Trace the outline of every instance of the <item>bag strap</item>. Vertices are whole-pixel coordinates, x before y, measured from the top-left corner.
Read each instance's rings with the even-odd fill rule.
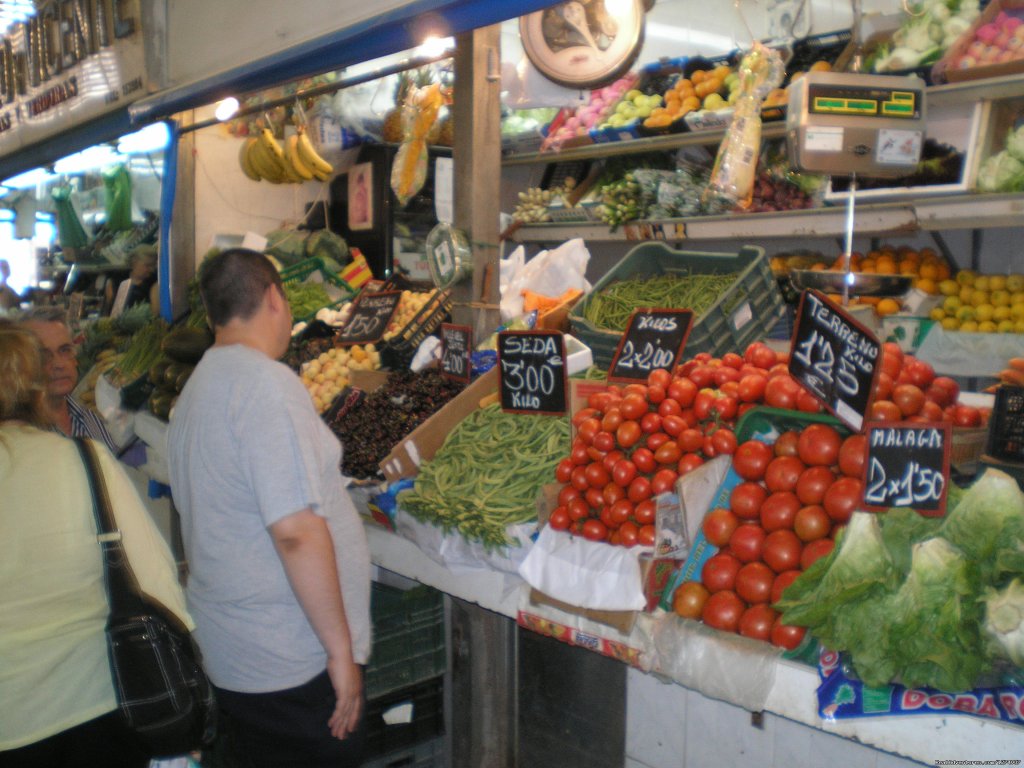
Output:
[[[103,554],[105,582],[109,601],[111,616],[129,616],[145,611],[145,605],[139,595],[137,583],[121,541],[121,533],[117,528],[114,520],[106,487],[93,446],[83,438],[74,437],[75,442],[83,461],[90,487],[99,543]]]

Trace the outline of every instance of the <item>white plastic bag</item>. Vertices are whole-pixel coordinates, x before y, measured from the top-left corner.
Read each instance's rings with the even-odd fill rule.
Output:
[[[507,259],[503,259],[500,266],[499,284],[501,292],[500,310],[502,322],[522,316],[524,306],[522,290],[531,290],[549,297],[556,297],[571,289],[577,289],[587,293],[591,287],[585,276],[590,254],[582,239],[575,238],[550,251],[542,251],[526,263],[522,246],[518,247]]]

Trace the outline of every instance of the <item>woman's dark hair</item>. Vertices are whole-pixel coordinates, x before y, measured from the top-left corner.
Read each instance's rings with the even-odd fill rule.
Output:
[[[215,328],[225,325],[235,318],[246,320],[252,317],[258,309],[267,288],[274,284],[283,291],[283,284],[279,273],[267,257],[258,252],[241,248],[233,248],[208,257],[202,264],[199,271],[199,289],[211,326]]]

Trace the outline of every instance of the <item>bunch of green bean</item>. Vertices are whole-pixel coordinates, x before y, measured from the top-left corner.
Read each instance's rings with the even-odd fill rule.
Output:
[[[161,355],[161,343],[167,331],[167,323],[160,318],[154,318],[132,336],[128,346],[117,365],[116,372],[119,382],[125,384],[133,381],[143,374],[148,372],[151,367]]]
[[[503,412],[498,404],[491,404],[474,412],[455,427],[434,457],[422,465],[413,489],[399,493],[398,504],[419,520],[441,526],[446,531],[457,530],[465,539],[481,541],[488,550],[510,545],[505,529],[510,525],[529,521],[536,517],[536,500],[541,486],[553,479],[555,465],[567,455],[570,447],[568,420],[560,417],[517,415]]]
[[[696,319],[709,309],[721,295],[736,281],[737,273],[721,274],[661,275],[617,281],[588,297],[583,316],[598,328],[620,332],[625,331],[629,317],[633,310],[640,307],[675,308],[687,308],[692,310]]]

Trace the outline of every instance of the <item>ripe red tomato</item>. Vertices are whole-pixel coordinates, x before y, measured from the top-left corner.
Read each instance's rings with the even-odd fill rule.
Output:
[[[901,413],[904,417],[909,417],[918,414],[922,409],[925,403],[925,394],[918,386],[911,384],[899,384],[893,389],[892,400],[899,409]]]
[[[760,525],[748,522],[737,526],[729,540],[729,550],[740,562],[749,563],[761,559],[763,547],[766,537],[766,533]]]
[[[776,456],[789,456],[798,457],[798,450],[799,432],[791,430],[781,434],[777,439],[774,445],[774,451]]]
[[[959,395],[960,390],[959,386],[955,380],[946,376],[938,376],[933,381],[928,390],[930,393],[934,393],[936,403],[942,407],[955,403]]]
[[[802,570],[806,570],[819,558],[829,554],[833,550],[835,543],[831,538],[822,538],[810,542],[805,546],[800,558],[800,566]]]
[[[730,495],[730,509],[740,518],[744,520],[758,520],[760,507],[768,495],[768,490],[757,482],[746,481],[735,486]]]
[[[763,544],[763,560],[771,569],[777,573],[795,569],[799,567],[803,544],[792,530],[776,530],[766,537]]]
[[[601,420],[601,427],[604,432],[614,433],[623,420],[623,417],[620,406],[615,405],[608,408]]]
[[[583,499],[574,499],[565,506],[571,520],[576,521],[585,519],[590,516],[591,509],[587,502]]]
[[[738,369],[723,365],[715,370],[713,377],[713,381],[716,386],[720,388],[731,382],[738,382],[741,377]]]
[[[800,575],[800,570],[794,570],[785,571],[777,575],[774,580],[771,589],[770,600],[771,604],[777,603],[781,597],[785,589]]]
[[[614,502],[609,508],[612,521],[616,526],[620,526],[628,520],[633,515],[634,509],[634,504],[627,499],[623,498]]]
[[[803,505],[821,504],[829,487],[835,482],[835,477],[829,468],[825,466],[816,466],[805,469],[796,485],[796,495]]]
[[[665,369],[659,368],[651,371],[648,376],[647,381],[648,387],[655,385],[667,388],[671,382],[672,378],[670,372]]]
[[[610,482],[610,475],[600,462],[595,461],[585,467],[585,476],[589,487],[602,488]]]
[[[927,421],[943,421],[943,409],[939,404],[930,399],[926,400],[919,415]],[[932,386],[925,394],[927,399],[931,397],[929,394],[933,388]]]
[[[849,436],[843,441],[838,458],[839,469],[844,475],[858,478],[862,477],[867,453],[867,437],[862,434],[854,434]]]
[[[654,456],[657,463],[667,465],[674,465],[680,458],[682,453],[675,441],[669,440],[656,449]]]
[[[725,394],[724,390],[714,399],[711,405],[711,413],[723,421],[730,422],[736,417],[738,410],[738,399],[733,395]]]
[[[555,472],[555,477],[558,482],[563,484],[569,482],[572,471],[575,465],[570,458],[565,458],[558,463]]]
[[[658,414],[664,418],[665,417],[671,415],[681,415],[683,411],[682,406],[674,399],[667,397],[658,405]]]
[[[718,455],[733,455],[737,447],[737,439],[734,432],[730,429],[726,428],[718,428],[711,436],[712,444]]]
[[[628,487],[637,475],[637,469],[634,463],[630,459],[623,458],[615,463],[612,471],[612,475],[614,482],[623,487]]]
[[[732,534],[741,522],[731,510],[723,508],[717,508],[707,513],[702,522],[702,531],[708,542],[714,546],[721,548],[727,545]]]
[[[730,632],[737,632],[740,618],[746,606],[738,596],[732,591],[720,591],[712,593],[705,604],[701,617],[705,624],[719,630]]]
[[[568,484],[563,487],[559,492],[558,497],[558,505],[567,505],[572,499],[582,498],[581,492],[572,485]]]
[[[887,374],[893,382],[899,377],[902,367],[902,351],[899,356],[883,352],[881,360],[881,373]]]
[[[626,420],[639,420],[642,416],[648,412],[648,403],[646,397],[640,395],[635,393],[630,393],[624,398],[620,407],[622,418]]]
[[[686,422],[681,416],[673,415],[662,418],[662,428],[671,438],[676,438],[688,427]]]
[[[796,515],[801,507],[801,503],[794,493],[790,491],[781,491],[770,494],[762,505],[759,512],[761,526],[769,533],[778,530],[793,528]]]
[[[715,368],[709,365],[698,365],[692,369],[688,377],[698,390],[708,388],[714,386],[714,378]],[[669,397],[672,397],[671,384],[669,390]],[[680,404],[686,407],[685,403],[680,400]]]
[[[704,459],[697,453],[687,453],[681,457],[677,465],[678,476],[682,476],[692,471],[704,463]]]
[[[771,407],[787,409],[794,409],[800,392],[800,387],[789,375],[771,377],[766,385],[764,402]]]
[[[634,546],[638,543],[638,534],[639,528],[635,523],[627,520],[622,522],[616,532],[619,537],[619,544],[627,548]]]
[[[686,408],[692,405],[697,394],[699,388],[692,378],[683,377],[672,379],[666,390],[666,399],[674,400],[681,408]]]
[[[807,505],[798,510],[795,517],[793,528],[798,537],[805,542],[809,542],[828,537],[831,529],[832,520],[821,505]]]
[[[849,520],[854,510],[862,503],[863,493],[863,484],[859,479],[850,477],[841,477],[830,486],[825,495],[823,505],[830,518],[837,523],[844,523]]]
[[[927,388],[931,384],[935,378],[935,373],[933,367],[929,364],[923,361],[913,358],[909,358],[904,366],[904,370],[909,378],[909,382],[923,389]]]
[[[595,417],[590,417],[581,422],[577,430],[577,435],[588,445],[592,442],[593,438],[601,429],[601,422]]]
[[[674,612],[680,617],[689,619],[698,620],[710,595],[709,591],[701,583],[694,581],[688,581],[678,586],[673,594],[672,603]]]
[[[897,342],[888,341],[883,343],[882,348],[883,355],[888,355],[894,358],[897,363],[901,365],[903,364],[905,357],[903,350]]]
[[[648,402],[652,405],[657,406],[666,398],[666,386],[653,384],[648,385],[647,398]]]
[[[774,455],[773,448],[766,443],[756,440],[749,440],[738,445],[732,459],[732,466],[739,476],[745,480],[754,481],[760,480],[764,477],[768,465]]]
[[[653,472],[657,466],[657,462],[655,461],[653,451],[645,447],[641,447],[635,449],[631,455],[632,460],[640,472],[649,473]]]
[[[627,498],[635,503],[640,503],[650,498],[653,493],[651,483],[647,477],[641,475],[634,478],[629,484],[627,490]]]
[[[672,490],[674,484],[679,475],[674,468],[663,468],[656,472],[651,482],[653,494],[656,495]]]
[[[717,397],[717,393],[709,389],[705,389],[698,392],[693,403],[693,410],[694,414],[699,421],[706,421],[712,417],[712,407]]]
[[[764,370],[767,370],[776,364],[777,360],[775,352],[762,342],[753,342],[747,349],[744,354],[744,360],[753,365]]]
[[[688,428],[678,435],[677,443],[683,452],[695,452],[702,448],[704,436],[702,432],[698,429]]]
[[[958,404],[954,407],[953,422],[956,427],[976,427],[980,426],[982,421],[981,414],[978,408],[971,406]]]
[[[591,510],[599,510],[606,503],[604,499],[603,489],[597,488],[592,488],[588,487],[584,494],[583,498]]]
[[[664,431],[653,433],[647,436],[645,443],[647,448],[654,452],[671,439]]]
[[[902,414],[898,406],[894,403],[888,400],[875,400],[872,404],[869,410],[869,420],[874,421],[890,422],[901,420]]]
[[[761,372],[756,374],[749,374],[742,377],[739,382],[738,397],[741,402],[755,403],[759,403],[763,401],[768,380]]]
[[[589,418],[594,417],[598,413],[596,409],[588,407],[584,407],[577,411],[573,416],[571,421],[573,428],[578,428],[582,422]]]
[[[578,465],[572,470],[570,481],[573,487],[579,491],[584,492],[591,487],[588,478],[586,466]]]
[[[793,650],[797,648],[803,640],[806,633],[806,628],[783,624],[780,616],[775,621],[772,628],[770,640],[772,644],[787,650]]]
[[[613,450],[616,446],[616,436],[610,432],[601,430],[593,436],[592,447],[599,451],[606,452]]]
[[[625,458],[625,454],[620,450],[614,450],[605,454],[601,460],[602,464],[610,473],[613,472],[615,464],[622,459]]]
[[[770,640],[772,628],[777,617],[777,613],[768,604],[759,604],[748,607],[741,615],[738,630],[741,635],[766,642]]]
[[[884,371],[880,371],[877,376],[875,383],[872,390],[872,400],[886,400],[890,398],[894,387],[894,378]]]
[[[736,353],[728,352],[722,356],[721,361],[723,365],[739,370],[744,363],[743,357]]]
[[[791,456],[778,456],[769,462],[764,477],[765,483],[770,491],[774,492],[794,490],[801,474],[806,467],[799,458]]]
[[[737,573],[735,580],[735,592],[746,602],[752,604],[769,602],[772,586],[775,579],[775,574],[768,566],[758,560],[743,565]]]
[[[661,430],[662,424],[662,418],[657,412],[649,412],[644,414],[640,420],[641,431],[645,434],[651,434]]]
[[[798,453],[801,460],[808,466],[830,466],[836,463],[841,445],[841,439],[838,432],[831,426],[824,424],[817,423],[806,426],[800,434],[798,445]]]
[[[656,519],[656,505],[653,499],[647,498],[637,503],[634,512],[634,517],[636,521],[640,526],[644,526],[654,524]]]
[[[607,505],[611,505],[620,500],[626,498],[626,493],[624,488],[611,480],[601,489],[603,502]]]
[[[554,530],[567,530],[571,522],[571,519],[565,506],[557,506],[551,513],[548,520],[548,525]]]
[[[642,546],[651,546],[655,543],[656,535],[656,530],[654,524],[645,524],[640,526],[637,537],[637,543]]]
[[[797,397],[796,407],[799,411],[807,413],[817,413],[822,411],[823,407],[816,397],[802,387]]]
[[[621,423],[617,429],[615,435],[615,440],[620,447],[628,449],[637,443],[642,435],[642,431],[638,422],[634,420],[626,420]],[[596,441],[598,436],[594,436]]]
[[[606,525],[599,520],[594,518],[589,518],[583,522],[582,531],[582,535],[589,540],[594,541],[602,541],[606,539],[608,535],[608,529]]]

